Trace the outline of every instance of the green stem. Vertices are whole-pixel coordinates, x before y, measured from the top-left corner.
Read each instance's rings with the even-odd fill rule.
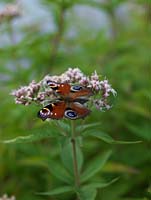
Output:
[[[51,65],[53,65],[57,56],[58,51],[59,47],[59,45],[60,45],[64,30],[65,22],[65,15],[66,9],[64,7],[60,7],[60,10],[59,17],[57,25],[58,29],[56,35],[55,35],[51,44],[52,48],[51,47],[51,52],[50,61]]]
[[[75,125],[74,121],[71,121],[72,136],[71,142],[72,146],[73,160],[73,169],[74,167],[73,171],[74,169],[75,182],[75,186],[78,187],[80,186],[80,180],[78,168],[77,156],[76,145],[76,138]]]

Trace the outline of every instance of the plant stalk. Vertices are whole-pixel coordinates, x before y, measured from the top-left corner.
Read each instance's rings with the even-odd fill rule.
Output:
[[[52,41],[51,46],[52,46],[50,60],[51,65],[53,65],[55,61],[58,51],[59,46],[63,35],[65,22],[65,13],[66,9],[64,7],[60,7],[60,12],[57,26],[58,28],[57,32]]]
[[[76,138],[75,125],[74,121],[71,121],[72,135],[71,143],[72,145],[73,161],[73,169],[74,167],[73,171],[74,169],[75,184],[75,185],[78,189],[80,185],[80,180],[78,168],[77,154],[76,147]]]

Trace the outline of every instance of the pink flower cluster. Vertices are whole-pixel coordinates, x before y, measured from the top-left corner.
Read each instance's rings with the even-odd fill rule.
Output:
[[[49,81],[53,81],[59,83],[68,83],[72,85],[76,84],[81,85],[85,87],[91,88],[94,94],[90,99],[93,103],[97,109],[101,110],[108,109],[112,106],[108,104],[108,98],[111,94],[116,97],[116,92],[111,86],[106,79],[104,80],[100,80],[100,78],[96,71],[90,76],[85,75],[79,68],[69,68],[68,70],[59,76],[54,76],[46,75],[38,84],[34,81],[31,82],[28,86],[24,86],[16,90],[11,93],[15,98],[15,102],[18,104],[28,105],[34,102],[40,104],[44,105],[47,102],[53,101],[55,97],[53,92],[50,88],[47,83]]]
[[[35,97],[38,92],[40,88],[40,84],[35,82],[34,79],[28,86],[24,86],[20,88],[17,90],[12,91],[11,95],[15,96],[15,100],[16,104],[18,104],[29,105],[31,102],[36,100],[36,98]]]
[[[59,76],[48,76],[50,75],[45,76],[43,80],[42,80],[45,84],[49,79],[49,81],[53,81],[61,83],[66,83],[64,82],[71,83],[80,83],[80,79],[81,81],[85,76],[81,71],[79,68],[69,68],[68,70]]]

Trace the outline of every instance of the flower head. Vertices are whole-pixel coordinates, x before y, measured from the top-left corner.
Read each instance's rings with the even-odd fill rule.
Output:
[[[40,83],[36,83],[34,80],[27,86],[23,86],[21,87],[17,90],[12,91],[11,95],[15,96],[15,102],[18,104],[28,105],[33,101],[35,101],[35,97],[36,95],[39,91],[40,87]]]
[[[103,80],[100,80],[100,78],[96,71],[89,76],[85,75],[79,68],[70,68],[62,74],[58,76],[57,75],[53,76],[47,75],[38,83],[34,81],[31,82],[28,86],[24,86],[12,92],[11,95],[15,96],[15,102],[18,104],[29,105],[34,102],[39,104],[44,105],[48,104],[48,102],[55,102],[61,99],[67,101],[68,98],[70,102],[71,100],[72,99],[67,97],[63,98],[64,93],[60,93],[56,84],[63,84],[67,83],[72,86],[76,85],[80,87],[71,87],[72,89],[71,93],[75,93],[78,88],[79,91],[81,86],[90,90],[91,90],[91,95],[88,96],[89,99],[86,98],[86,100],[82,99],[78,100],[82,105],[89,100],[90,101],[91,101],[96,108],[101,111],[110,109],[111,107],[108,102],[108,97],[111,95],[115,96],[116,95],[116,91],[112,88],[107,79]],[[76,101],[76,94],[72,101]],[[53,87],[50,87],[51,83],[53,83]],[[70,89],[67,86],[65,90],[66,90]]]

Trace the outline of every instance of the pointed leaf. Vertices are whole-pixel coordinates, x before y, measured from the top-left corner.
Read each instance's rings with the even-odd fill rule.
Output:
[[[67,139],[65,143],[62,145],[61,150],[61,158],[64,165],[70,172],[72,175],[73,173],[73,148],[72,146],[71,139]],[[83,155],[81,149],[77,143],[76,146],[76,150],[77,160],[79,172],[81,170],[83,162]],[[78,142],[77,139],[76,142]]]
[[[90,162],[88,166],[83,173],[81,177],[81,182],[84,182],[91,178],[93,176],[100,171],[110,156],[111,155],[111,151],[108,151],[103,154],[103,155],[96,158]]]
[[[72,177],[70,175],[65,168],[62,167],[61,164],[58,163],[51,160],[49,160],[48,164],[49,164],[48,168],[53,175],[60,180],[66,183],[72,183],[73,181]]]
[[[84,188],[82,188],[77,194],[79,198],[79,200],[95,200],[95,199],[97,193],[96,189],[92,188],[88,190]]]
[[[74,188],[70,186],[63,186],[55,189],[51,189],[53,190],[47,192],[43,192],[35,193],[41,195],[46,195],[51,196],[52,195],[56,195],[68,192],[73,192],[74,190]]]
[[[82,135],[88,136],[92,136],[102,140],[107,143],[112,144],[132,144],[141,143],[141,141],[121,141],[115,140],[109,135],[101,131],[97,131],[93,132],[94,131],[89,131],[85,133]]]
[[[87,185],[83,186],[83,188],[88,190],[92,188],[104,188],[110,185],[118,180],[120,178],[116,178],[110,181],[111,182],[106,182],[102,181],[101,183],[101,181],[93,183],[91,183]]]
[[[100,122],[95,122],[97,123],[85,124],[77,126],[77,131],[86,131],[86,130],[91,128],[95,128],[102,125],[101,124]]]
[[[48,138],[51,137],[49,138],[54,138],[58,136],[59,135],[55,130],[47,129],[38,129],[34,130],[28,132],[31,133],[31,132],[33,133],[26,136],[19,136],[15,138],[7,140],[1,141],[1,142],[6,144],[9,143],[26,143],[31,142],[38,141],[42,139]]]

